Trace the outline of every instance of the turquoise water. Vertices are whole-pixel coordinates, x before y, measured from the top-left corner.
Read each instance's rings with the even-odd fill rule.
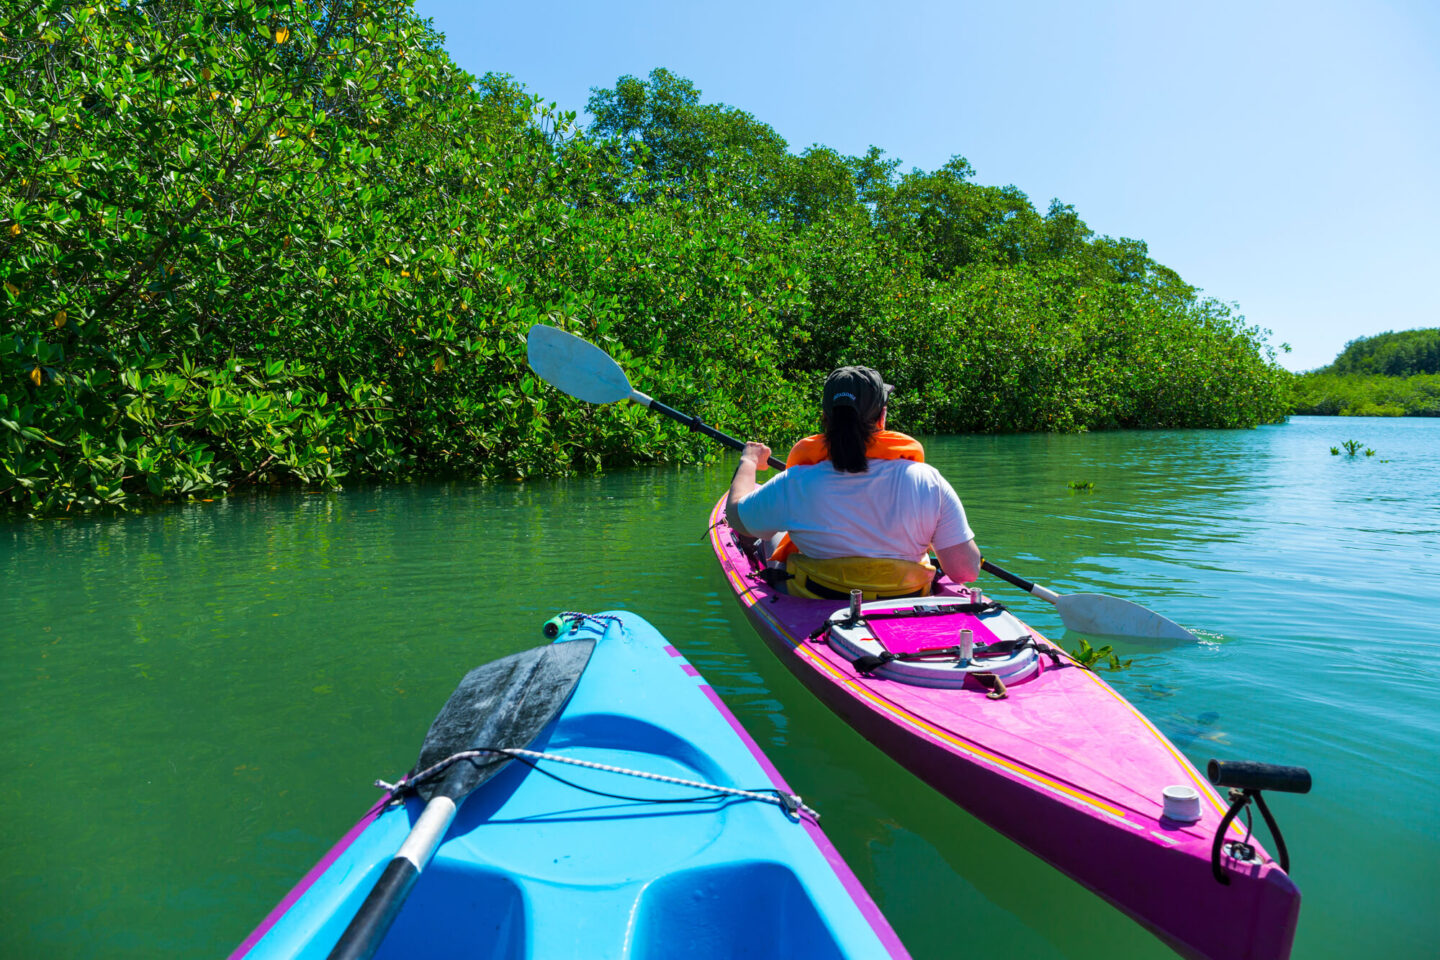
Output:
[[[0,524],[0,736],[9,814],[0,830],[0,957],[185,957],[226,954],[374,799],[370,782],[408,769],[430,720],[468,667],[541,641],[539,623],[560,609],[634,608],[653,621],[707,676],[797,790],[823,812],[825,827],[917,957],[1167,957],[1164,947],[1116,911],[968,817],[878,752],[812,699],[753,634],[718,572],[703,531],[707,509],[727,484],[730,463],[525,486],[427,485],[217,501],[126,519]],[[1122,644],[1135,666],[1110,679],[1193,759],[1250,758],[1310,767],[1315,791],[1272,798],[1304,897],[1296,957],[1430,956],[1440,930],[1433,903],[1440,880],[1440,667],[1435,658],[1440,597],[1440,421],[1308,418],[1258,430],[929,439],[926,449],[960,492],[987,557],[1056,590],[1115,593],[1154,608],[1200,632],[1201,645]],[[1069,642],[1051,609],[992,579],[988,589],[1042,631]],[[1353,437],[1377,450],[1376,457],[1331,456],[1328,448]],[[1093,493],[1072,492],[1069,481],[1093,481]]]

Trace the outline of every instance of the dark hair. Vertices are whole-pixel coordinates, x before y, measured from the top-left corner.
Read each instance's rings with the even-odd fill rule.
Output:
[[[838,406],[823,417],[823,427],[829,459],[837,471],[853,473],[867,472],[868,468],[866,452],[871,440],[878,431],[878,419],[862,420],[857,410],[850,406]]]

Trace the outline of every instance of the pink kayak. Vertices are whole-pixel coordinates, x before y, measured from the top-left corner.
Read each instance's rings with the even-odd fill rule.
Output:
[[[846,601],[791,598],[768,585],[723,518],[723,496],[711,516],[711,538],[723,572],[757,631],[792,672],[827,705],[877,746],[957,804],[1109,901],[1185,956],[1216,960],[1282,960],[1290,955],[1301,895],[1283,868],[1235,821],[1222,825],[1229,806],[1186,758],[1124,696],[992,601],[942,580],[935,597],[865,603],[856,617]]]

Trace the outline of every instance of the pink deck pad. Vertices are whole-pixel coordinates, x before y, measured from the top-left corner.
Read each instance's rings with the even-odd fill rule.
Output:
[[[893,653],[914,653],[926,648],[947,647],[958,645],[960,629],[971,628],[977,646],[996,642],[1000,639],[976,615],[959,613],[921,617],[886,619],[882,618],[866,619],[871,631],[887,650]]]

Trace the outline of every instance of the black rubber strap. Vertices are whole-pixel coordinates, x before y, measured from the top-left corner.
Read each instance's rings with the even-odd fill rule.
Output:
[[[852,664],[860,674],[868,674],[890,662],[898,659],[896,655],[887,650],[877,655],[864,655],[855,659]]]
[[[1249,802],[1252,796],[1249,790],[1245,790],[1234,800],[1220,823],[1212,843],[1211,858],[1212,872],[1215,879],[1223,885],[1229,885],[1230,879],[1222,866],[1221,855],[1225,839],[1229,826]]]
[[[1255,803],[1259,808],[1276,844],[1279,861],[1282,870],[1288,873],[1290,868],[1288,852],[1279,828],[1270,811],[1261,792],[1257,790],[1254,794]]]
[[[935,616],[965,613],[983,617],[990,614],[1003,612],[1007,609],[998,601],[986,601],[979,603],[954,603],[933,605],[890,611],[862,611],[861,621]],[[857,624],[847,616],[839,619],[828,619],[809,635],[808,639],[813,641],[828,631],[832,626],[839,625],[852,627]],[[829,598],[832,599],[848,599],[848,596]]]

